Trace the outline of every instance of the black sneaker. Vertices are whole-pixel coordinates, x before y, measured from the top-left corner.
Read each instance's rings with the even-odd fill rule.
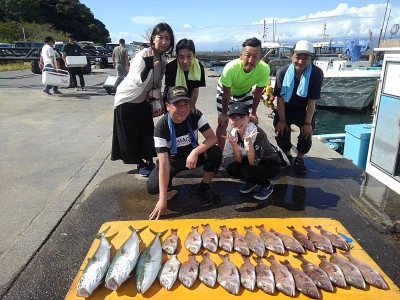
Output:
[[[297,173],[302,174],[306,174],[308,170],[306,166],[305,167],[303,158],[299,158],[297,156],[294,162],[294,171]]]
[[[210,187],[204,189],[204,188],[201,187],[197,189],[196,193],[201,196],[205,198],[207,200],[214,203],[220,203],[221,201],[220,196],[213,191]]]

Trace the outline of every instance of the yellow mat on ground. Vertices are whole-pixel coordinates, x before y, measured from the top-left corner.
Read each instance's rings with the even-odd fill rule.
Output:
[[[332,294],[319,289],[322,299],[326,300],[331,299],[400,299],[400,293],[398,288],[361,247],[357,242],[338,221],[326,218],[255,218],[253,219],[184,219],[151,221],[144,220],[108,222],[102,225],[99,232],[103,231],[111,225],[106,237],[113,237],[110,242],[113,246],[111,250],[111,260],[119,248],[130,235],[129,225],[135,228],[141,228],[147,225],[154,231],[160,232],[168,228],[168,232],[162,237],[163,241],[170,233],[171,228],[178,228],[179,243],[177,251],[180,263],[187,261],[189,252],[184,246],[184,241],[191,230],[191,226],[199,226],[199,233],[203,231],[201,224],[209,224],[214,231],[219,235],[221,225],[225,225],[229,228],[237,228],[240,234],[245,235],[244,226],[253,226],[253,232],[259,235],[259,230],[254,227],[263,223],[267,230],[272,228],[277,231],[291,235],[291,231],[286,226],[293,226],[299,231],[306,234],[302,226],[311,226],[314,231],[319,232],[314,226],[320,225],[325,229],[333,233],[343,233],[353,239],[351,252],[352,256],[368,264],[377,270],[389,285],[390,290],[381,290],[368,285],[366,291],[357,289],[349,286],[345,289],[336,288]],[[251,292],[241,287],[238,296],[231,295],[216,283],[215,288],[208,288],[198,279],[191,289],[186,288],[177,280],[170,291],[163,289],[157,279],[148,291],[143,295],[137,293],[134,273],[117,291],[112,291],[105,288],[103,283],[96,289],[88,299],[142,299],[146,298],[159,299],[207,299],[235,299],[239,297],[243,299],[263,299],[267,296],[279,299],[291,298],[277,291],[271,296],[256,288]],[[99,240],[95,239],[68,292],[65,299],[69,300],[82,298],[76,296],[76,287],[89,258],[93,255],[98,246]],[[301,262],[292,256],[296,254],[288,250],[284,255],[278,255],[266,250],[265,256],[273,255],[277,261],[289,260],[292,265],[300,269]],[[303,257],[317,265],[321,262],[317,255],[326,255],[328,259],[330,255],[319,250],[315,252],[307,251]],[[139,234],[142,240],[140,251],[141,253],[154,237],[148,228]],[[230,255],[230,259],[238,268],[244,263],[239,253],[233,251]],[[210,257],[218,266],[223,260],[215,253],[211,253]],[[295,298],[300,299],[310,299],[297,291]],[[201,252],[195,256],[198,262],[202,262]],[[163,252],[163,262],[169,256]],[[270,267],[270,263],[263,258],[264,263]],[[218,252],[225,253],[225,251],[219,249]],[[254,259],[250,261],[255,265]]]

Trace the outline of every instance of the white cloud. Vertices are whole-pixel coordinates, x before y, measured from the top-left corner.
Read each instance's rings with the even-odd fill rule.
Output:
[[[381,29],[386,7],[386,3],[376,4],[368,4],[362,7],[351,7],[345,3],[341,3],[335,8],[329,11],[319,11],[294,18],[275,18],[268,16],[265,17],[267,30],[267,41],[273,41],[273,20],[277,21],[276,28],[275,41],[283,42],[289,45],[294,44],[296,40],[303,39],[307,39],[313,42],[321,40],[324,23],[326,24],[326,33],[329,34],[328,38],[352,38],[369,39],[369,32],[371,29],[374,40],[377,40]],[[182,38],[192,38],[196,45],[196,50],[201,51],[206,51],[210,50],[223,51],[234,49],[242,44],[245,39],[255,36],[262,40],[263,26],[264,18],[250,24],[207,27],[200,24],[196,27],[186,24],[182,26],[174,26],[175,42]],[[163,17],[152,16],[148,17],[142,16],[137,16],[131,19],[133,23],[138,24],[137,31],[141,33],[140,25],[147,25],[151,26],[163,20]],[[390,30],[393,25],[400,23],[400,5],[388,4],[391,9],[391,14],[386,34],[386,39],[390,38]],[[144,41],[139,33],[121,33],[111,35],[112,40],[117,40],[122,37],[129,41]],[[384,34],[386,23],[383,27],[382,38]],[[394,38],[400,38],[399,32]]]

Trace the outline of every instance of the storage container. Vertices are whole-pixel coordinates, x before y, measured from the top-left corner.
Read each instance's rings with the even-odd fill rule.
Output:
[[[365,170],[368,151],[372,126],[369,124],[356,124],[354,125],[346,125],[345,128],[346,133],[345,138],[345,143],[343,156],[346,158],[351,159],[355,165],[364,170]]]
[[[107,92],[108,94],[115,93],[116,91],[117,86],[122,82],[123,78],[124,77],[118,76],[109,75],[103,85],[103,87]]]
[[[50,70],[46,68],[44,68],[42,72],[42,82],[44,85],[48,85],[62,87],[69,87],[70,81],[70,76],[68,71],[62,70],[55,71],[52,69]]]
[[[67,67],[83,67],[87,65],[87,60],[86,56],[68,56],[67,55],[66,60]]]

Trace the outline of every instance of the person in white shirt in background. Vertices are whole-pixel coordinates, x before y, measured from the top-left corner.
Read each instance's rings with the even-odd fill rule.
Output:
[[[45,44],[42,49],[40,60],[40,67],[41,69],[46,68],[51,71],[57,71],[57,67],[56,63],[55,52],[54,47],[53,49],[54,42],[53,38],[50,36],[46,36],[44,40]],[[53,92],[53,94],[63,94],[59,91],[58,90],[58,86],[56,86],[46,85],[43,90],[43,92],[49,95],[51,95],[51,89]]]

